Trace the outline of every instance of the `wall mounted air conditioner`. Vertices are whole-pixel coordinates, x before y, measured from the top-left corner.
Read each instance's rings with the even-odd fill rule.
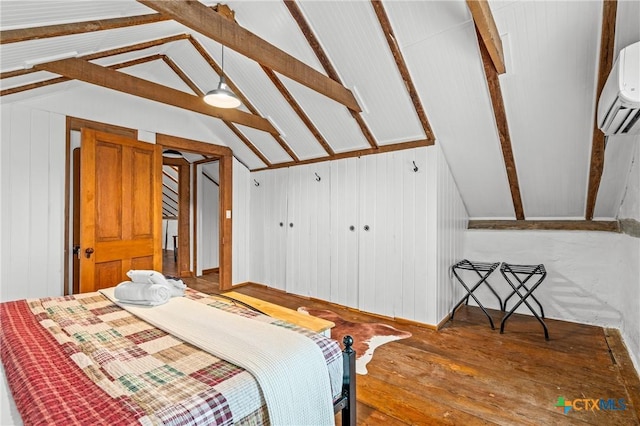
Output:
[[[630,134],[640,134],[640,42],[636,42],[622,49],[605,84],[599,100],[597,114],[598,126],[605,135]]]

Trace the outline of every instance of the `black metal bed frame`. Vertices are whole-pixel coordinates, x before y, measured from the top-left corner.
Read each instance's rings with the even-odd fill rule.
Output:
[[[352,337],[348,335],[343,338],[343,343],[345,347],[342,353],[343,359],[343,373],[342,394],[334,404],[334,414],[341,412],[341,422],[342,426],[356,426],[356,373],[355,369],[356,353],[352,347],[354,341]]]

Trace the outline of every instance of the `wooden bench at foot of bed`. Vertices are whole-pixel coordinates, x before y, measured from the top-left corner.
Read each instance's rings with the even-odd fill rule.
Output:
[[[335,325],[333,322],[306,314],[268,302],[240,293],[234,291],[223,293],[222,296],[241,302],[254,308],[269,316],[306,328],[330,338],[331,336],[331,330]]]

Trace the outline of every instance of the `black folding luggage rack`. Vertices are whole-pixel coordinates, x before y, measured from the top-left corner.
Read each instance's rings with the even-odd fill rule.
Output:
[[[547,327],[544,321],[544,312],[542,306],[532,293],[542,282],[546,278],[547,273],[543,264],[535,265],[519,265],[503,263],[500,270],[505,279],[514,290],[505,300],[503,308],[506,312],[506,304],[512,296],[517,295],[519,299],[503,318],[501,322],[500,333],[503,334],[506,321],[515,311],[520,305],[524,303],[542,325],[544,330],[545,339],[549,341],[549,336]],[[540,316],[533,308],[527,300],[529,298],[533,299],[540,309]],[[528,286],[528,281],[535,276],[539,276],[538,280],[532,285]],[[512,280],[517,281],[517,286]],[[524,295],[520,290],[524,289]]]
[[[487,280],[489,276],[500,264],[500,262],[490,263],[478,262],[474,262],[464,259],[451,267],[452,273],[465,289],[467,293],[454,307],[450,315],[450,320],[453,320],[455,312],[463,303],[468,304],[469,297],[472,297],[488,318],[492,329],[495,329],[493,321],[491,317],[483,305],[473,293],[481,284],[485,283],[498,300],[501,310],[504,311],[505,307],[500,297]],[[467,285],[457,272],[462,270],[474,270],[480,279],[471,287]]]

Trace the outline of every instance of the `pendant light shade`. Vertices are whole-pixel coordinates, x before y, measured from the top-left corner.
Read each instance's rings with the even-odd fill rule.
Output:
[[[209,91],[204,97],[204,101],[208,104],[220,108],[236,108],[240,106],[241,102],[237,96],[233,93],[226,83],[224,75],[224,45],[222,45],[222,50],[221,73],[220,80],[216,89]]]

